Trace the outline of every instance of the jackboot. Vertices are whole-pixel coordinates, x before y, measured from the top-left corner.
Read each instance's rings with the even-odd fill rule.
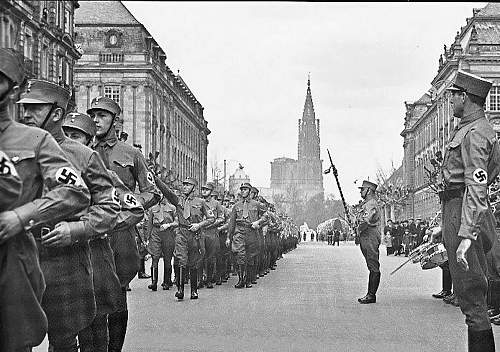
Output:
[[[208,263],[207,264],[207,273],[206,288],[211,289],[215,288],[214,287],[213,284],[213,272],[214,266],[212,262]]]
[[[151,278],[151,276],[146,274],[145,271],[145,260],[143,257],[140,261],[140,269],[138,273],[138,278],[141,279],[147,279]]]
[[[158,273],[158,267],[154,268],[155,267],[151,267],[151,269],[152,283],[147,287],[153,291],[157,291]]]
[[[247,288],[251,288],[252,286],[252,282],[254,266],[247,265],[246,268],[244,278],[245,276],[245,287]]]
[[[176,281],[177,288],[177,292],[175,293],[175,297],[179,299],[177,300],[182,300],[184,297],[184,272],[185,268],[177,266],[173,268],[176,272],[177,283]]]
[[[370,272],[369,276],[368,289],[368,294],[363,297],[358,299],[358,303],[365,304],[376,303],[376,293],[379,285],[380,279],[380,273]]]
[[[475,331],[468,329],[468,352],[495,352],[495,346],[493,333],[491,328],[487,330]]]
[[[170,287],[173,286],[171,279],[172,269],[172,267],[170,263],[164,260],[164,267],[163,282],[161,285],[164,291],[165,290],[169,290]]]
[[[240,289],[238,288],[243,288],[245,287],[244,274],[244,270],[243,265],[238,265],[237,271],[238,275],[238,282],[235,286],[235,288]]]
[[[192,268],[190,269],[191,283],[191,294],[190,299],[198,299],[198,295],[197,290],[198,287],[197,282],[197,272],[198,272],[196,268]]]
[[[125,311],[112,313],[108,317],[109,341],[108,348],[108,352],[121,352],[124,342],[127,328],[128,318],[128,310]]]

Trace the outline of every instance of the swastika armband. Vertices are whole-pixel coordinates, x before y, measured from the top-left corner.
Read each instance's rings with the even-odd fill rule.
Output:
[[[156,186],[153,175],[151,172],[147,172],[147,181],[151,184],[155,186]]]
[[[75,170],[70,167],[62,167],[58,169],[56,173],[55,178],[58,183],[76,186],[81,186],[83,181],[81,179],[79,175]]]
[[[18,177],[17,171],[6,154],[4,152],[0,151],[0,176],[11,176]]]
[[[113,187],[112,192],[112,199],[114,203],[120,205],[121,203],[120,204],[120,199],[117,191],[116,188]]]
[[[474,182],[480,184],[487,184],[488,176],[486,171],[480,168],[476,168],[472,175]]]
[[[124,196],[123,200],[126,205],[131,208],[136,208],[140,206],[140,204],[133,194],[129,193],[128,193]]]

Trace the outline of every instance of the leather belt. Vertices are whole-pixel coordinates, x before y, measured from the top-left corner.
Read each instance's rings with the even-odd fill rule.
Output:
[[[441,202],[444,202],[449,201],[456,198],[462,198],[464,194],[465,190],[465,188],[464,187],[461,187],[457,188],[447,189],[445,190],[440,192],[439,195]]]

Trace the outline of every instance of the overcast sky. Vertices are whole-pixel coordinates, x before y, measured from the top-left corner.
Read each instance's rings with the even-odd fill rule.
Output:
[[[354,180],[370,177],[373,181],[378,168],[390,173],[392,163],[397,169],[403,158],[403,140],[401,135],[405,110],[404,101],[414,102],[427,91],[438,67],[438,59],[445,44],[449,47],[458,31],[472,15],[472,9],[484,7],[486,3],[324,3],[276,2],[244,3],[210,2],[190,3],[132,1],[124,3],[137,19],[142,22],[167,54],[167,64],[175,73],[179,69],[181,75],[205,109],[204,113],[210,129],[208,152],[209,169],[217,161],[221,170],[224,158],[228,163],[228,175],[233,173],[241,161],[255,186],[270,187],[270,162],[277,157],[297,158],[297,127],[305,101],[307,74],[311,72],[311,86],[316,116],[320,120],[321,156],[326,170],[328,158],[326,148],[331,151],[347,201],[353,203],[360,199]],[[332,175],[324,175],[325,192],[340,197]]]

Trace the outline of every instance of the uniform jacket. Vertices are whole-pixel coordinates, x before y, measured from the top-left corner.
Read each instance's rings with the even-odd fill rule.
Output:
[[[44,223],[64,220],[89,207],[89,193],[79,173],[68,160],[59,146],[49,133],[40,129],[23,125],[3,118],[0,122],[0,148],[10,159],[22,181],[23,189],[21,196],[11,206],[20,219],[25,231],[15,236],[0,246],[0,260],[2,264],[0,272],[0,300],[3,306],[0,318],[0,350],[10,351],[27,346],[39,346],[47,331],[47,318],[40,305],[45,286],[38,258],[38,251],[33,237],[29,231]]]
[[[445,189],[464,188],[464,193],[461,217],[461,224],[457,236],[475,240],[484,217],[489,216],[489,209],[487,192],[488,186],[493,182],[500,171],[500,151],[495,132],[485,116],[484,111],[480,110],[475,114],[462,118],[459,124],[452,134],[445,151],[442,172]]]
[[[0,199],[0,212],[6,210],[16,202],[20,196],[22,192],[22,182],[14,166],[7,155],[2,151],[0,149],[0,192],[2,196]]]
[[[230,222],[228,230],[228,234],[229,238],[233,237],[235,232],[246,233],[251,228],[251,224],[256,221],[259,223],[259,227],[263,225],[266,221],[266,210],[264,206],[259,202],[252,199],[247,198],[241,200],[236,203],[232,209],[231,213]]]
[[[380,222],[380,211],[378,207],[377,202],[375,199],[372,198],[367,200],[362,203],[362,218],[360,223],[358,226],[358,230],[360,236],[368,232],[372,228],[377,228]]]
[[[115,131],[111,129],[107,136],[95,144],[94,148],[108,164],[110,169],[116,173],[128,189],[137,194],[145,210],[160,201],[160,194],[156,186],[153,174],[148,168],[144,157],[138,149],[117,139]],[[138,185],[138,192],[135,190]]]

